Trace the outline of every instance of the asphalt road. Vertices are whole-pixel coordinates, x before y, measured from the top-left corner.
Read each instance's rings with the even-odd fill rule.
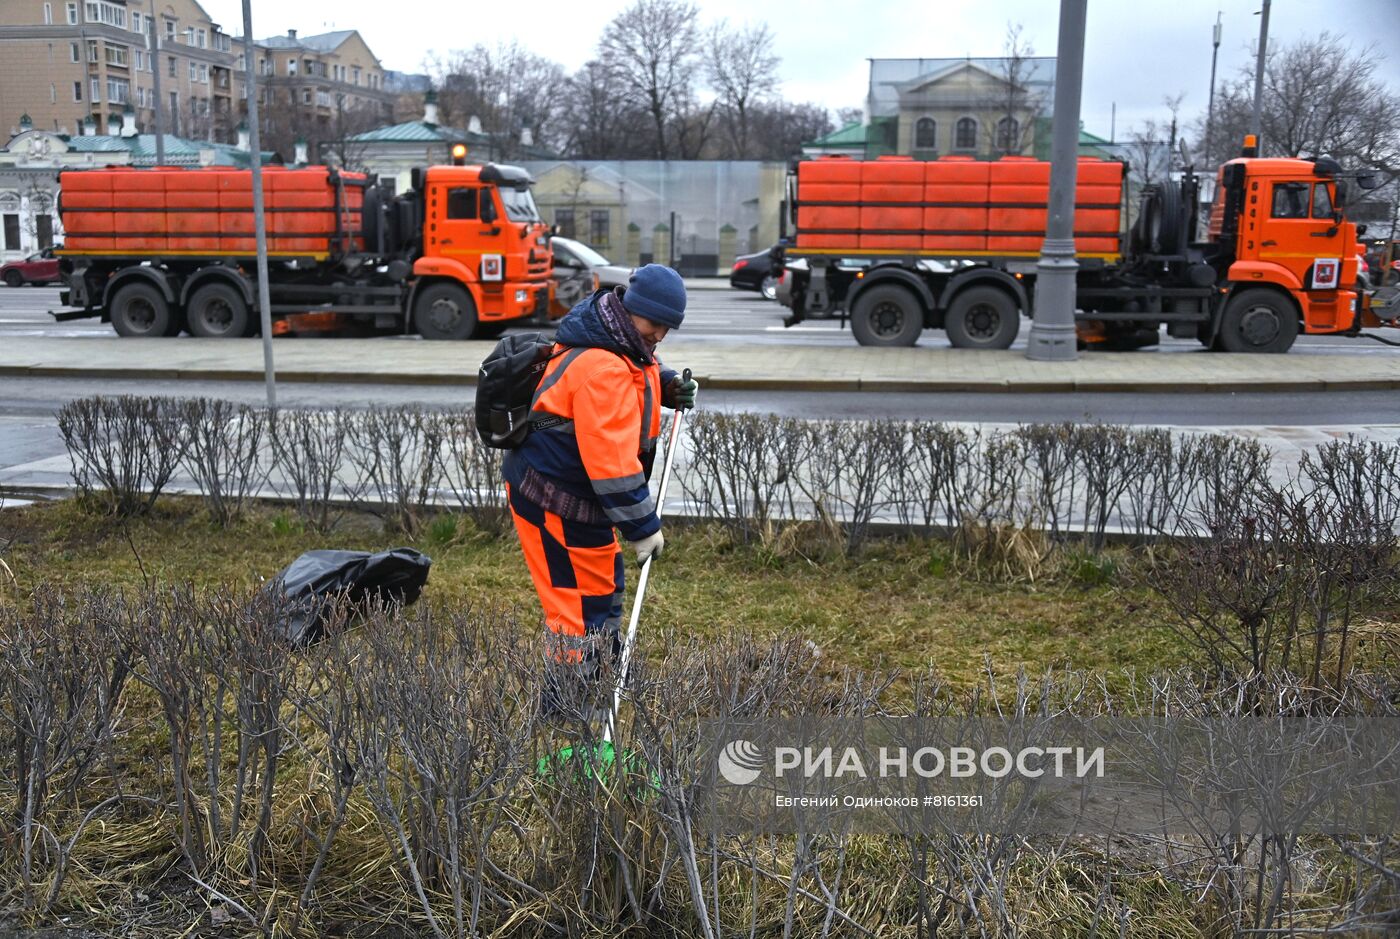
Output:
[[[789,328],[782,325],[787,310],[775,302],[763,300],[757,293],[723,287],[690,290],[685,325],[665,341],[667,349],[699,342],[749,342],[779,345],[795,342],[846,347],[856,344],[849,331],[834,320],[808,321]],[[0,287],[0,342],[7,336],[46,336],[91,338],[95,340],[120,341],[110,326],[93,319],[56,323],[47,311],[58,309],[58,287],[27,287],[15,288]],[[1339,352],[1400,357],[1400,349],[1353,338],[1302,336],[1290,354],[1327,354]],[[1141,350],[1141,354],[1207,354],[1197,341],[1172,339],[1164,334],[1158,350]],[[931,348],[949,347],[942,330],[930,330],[921,337],[918,345]],[[1015,348],[1024,348],[1029,332],[1029,323],[1024,321]],[[365,341],[421,341],[415,336],[387,336]],[[316,341],[288,339],[278,341]]]
[[[702,392],[702,405],[708,408],[759,411],[804,417],[933,419],[977,423],[1002,423],[1069,420],[1177,426],[1345,426],[1398,423],[1396,392],[1337,392],[1194,394],[1067,393],[1045,394],[782,392],[712,392]],[[848,347],[855,341],[833,322],[810,323],[788,330],[781,325],[784,308],[753,293],[726,289],[692,289],[685,327],[667,337],[661,355],[676,366],[684,365],[684,348],[693,343],[746,341],[772,344],[779,355],[782,345],[796,342]],[[206,395],[253,403],[262,401],[262,385],[252,382],[51,379],[0,377],[0,416],[47,417],[67,399],[94,394]],[[279,401],[291,406],[322,407],[414,402],[433,407],[467,407],[473,399],[472,388],[399,385],[284,383],[279,386]],[[0,343],[7,336],[76,336],[102,342],[121,342],[108,325],[90,319],[56,324],[46,311],[57,306],[58,288],[0,288]],[[1400,349],[1334,337],[1304,337],[1290,355],[1344,352],[1400,357]],[[1207,354],[1193,341],[1164,339],[1162,351],[1174,354]],[[930,332],[920,342],[932,346],[947,344],[940,332]],[[419,341],[414,337],[363,340],[367,342]],[[1143,357],[1163,353],[1143,350]]]

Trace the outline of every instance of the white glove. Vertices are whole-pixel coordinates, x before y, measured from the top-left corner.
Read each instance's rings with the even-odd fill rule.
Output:
[[[641,539],[631,542],[636,554],[637,562],[639,566],[645,563],[648,559],[661,557],[664,544],[664,538],[660,530],[653,534]]]

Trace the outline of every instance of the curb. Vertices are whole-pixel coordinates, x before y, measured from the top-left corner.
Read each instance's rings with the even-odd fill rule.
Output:
[[[1135,380],[1087,380],[1079,379],[1014,381],[1009,379],[844,379],[728,378],[697,373],[697,377],[711,390],[897,393],[1161,393],[1266,393],[1400,390],[1400,379],[1363,378],[1353,381],[1313,378],[1283,380],[1198,382]],[[158,368],[72,368],[49,366],[0,366],[0,377],[99,378],[145,380],[264,381],[263,370]],[[283,382],[410,385],[476,386],[476,372],[422,373],[379,373],[288,370],[277,372],[276,378]]]

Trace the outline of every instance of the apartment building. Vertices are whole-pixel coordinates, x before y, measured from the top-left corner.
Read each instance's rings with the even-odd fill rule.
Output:
[[[254,44],[264,139],[274,148],[284,152],[294,137],[311,143],[311,152],[317,153],[326,142],[345,138],[391,119],[396,92],[385,85],[385,70],[357,30],[345,30],[303,37],[291,29],[286,35],[257,40]],[[235,48],[242,52],[242,40],[235,40]]]
[[[160,68],[166,132],[204,140],[228,139],[239,120],[234,104],[236,55],[231,38],[195,0],[5,0],[0,3],[0,127],[13,127],[26,112],[38,129],[78,135],[81,123],[90,117],[101,134],[120,129],[124,105],[131,104],[142,129],[154,127],[155,69]]]
[[[91,118],[99,134],[116,133],[121,129],[123,108],[130,103],[141,131],[154,130],[155,78],[159,68],[165,132],[199,140],[231,143],[246,112],[245,47],[210,17],[197,0],[0,0],[0,131],[14,131],[26,113],[36,129],[78,136],[83,122]],[[253,43],[270,125],[287,125],[288,144],[294,136],[324,138],[342,130],[346,113],[372,126],[389,119],[394,95],[384,85],[384,69],[357,31],[347,30],[300,38],[294,32]]]

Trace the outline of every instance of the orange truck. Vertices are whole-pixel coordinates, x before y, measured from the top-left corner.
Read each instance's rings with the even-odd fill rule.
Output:
[[[1344,173],[1333,159],[1257,159],[1248,140],[1244,155],[1220,166],[1209,224],[1198,236],[1200,178],[1189,169],[1179,179],[1143,188],[1135,223],[1124,232],[1125,163],[1085,158],[1078,163],[1074,233],[1078,264],[1076,318],[1082,341],[1134,347],[1155,342],[1163,324],[1173,337],[1195,338],[1209,347],[1238,352],[1286,352],[1300,333],[1355,334],[1362,326],[1394,326],[1356,285],[1358,270],[1357,229],[1343,214],[1350,183],[1374,189],[1373,176]],[[929,161],[884,157],[871,161],[824,157],[797,163],[789,174],[786,223],[796,225],[787,239],[778,299],[792,310],[787,326],[807,318],[848,317],[855,340],[866,346],[911,346],[926,328],[942,328],[955,348],[1005,349],[1016,339],[1022,317],[1032,316],[1037,262],[1047,222],[1050,163],[1020,156],[984,161],[954,157]]]
[[[530,194],[531,177],[518,166],[435,166],[413,170],[410,190],[389,197],[374,178],[321,166],[264,169],[270,308],[274,334],[350,328],[417,333],[430,340],[494,337],[510,323],[548,316],[551,275],[550,237]],[[59,254],[68,286],[60,301],[70,309],[53,314],[60,320],[99,316],[123,336],[174,336],[185,330],[199,337],[241,337],[257,332],[259,325],[251,170],[116,167],[62,172],[59,210],[67,237]]]

